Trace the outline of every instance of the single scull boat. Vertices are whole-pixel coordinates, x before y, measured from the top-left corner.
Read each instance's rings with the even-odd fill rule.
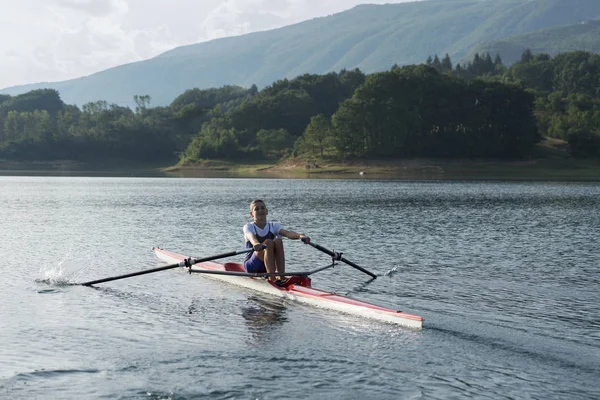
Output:
[[[206,273],[209,277],[258,291],[264,293],[290,299],[298,302],[382,321],[401,325],[413,328],[421,329],[423,318],[421,317],[390,309],[316,289],[311,287],[311,279],[306,275],[292,275],[280,286],[261,277],[248,277],[242,264],[230,262],[222,264],[210,261],[198,263],[190,266],[190,272]],[[158,258],[169,263],[181,263],[190,258],[189,257],[156,247],[152,249]],[[235,276],[235,273],[240,273],[240,276]]]

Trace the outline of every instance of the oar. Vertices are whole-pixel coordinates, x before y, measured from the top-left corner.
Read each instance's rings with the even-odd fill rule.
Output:
[[[112,277],[81,283],[78,285],[89,286],[96,284],[127,278],[151,273],[172,269],[179,267],[188,267],[195,264],[199,263],[237,255],[253,251],[255,249],[251,248],[247,249],[225,253],[200,259],[188,259],[179,263],[156,268],[147,270],[140,271],[123,275]]]
[[[342,261],[347,264],[357,269],[366,274],[370,275],[374,280],[378,276],[360,266],[342,257],[342,253],[335,252],[327,249],[321,246],[310,241],[308,244],[317,249],[331,256],[333,260],[338,261]],[[306,243],[303,237],[302,241]]]
[[[280,273],[279,272],[269,273],[252,273],[235,271],[213,270],[192,269],[188,272],[193,273],[206,274],[235,276],[244,277],[255,277],[253,278],[261,277],[284,276],[308,276],[326,269],[334,267],[335,264],[332,264],[314,269],[309,271]]]

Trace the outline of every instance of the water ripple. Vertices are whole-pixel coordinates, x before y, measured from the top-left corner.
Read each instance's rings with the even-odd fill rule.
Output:
[[[36,263],[27,263],[12,256],[2,258],[0,288],[0,398],[99,398],[122,399],[340,398],[415,399],[483,398],[600,399],[600,390],[593,385],[600,371],[600,293],[597,289],[600,279],[600,184],[516,182],[423,182],[359,180],[169,179],[2,177],[0,229],[10,233],[10,254],[36,254]],[[236,250],[242,246],[241,226],[248,221],[247,204],[253,197],[267,197],[271,218],[292,229],[308,233],[317,244],[344,252],[344,256],[378,275],[374,281],[344,263],[313,276],[313,286],[425,317],[424,330],[416,331],[273,298],[174,270],[109,282],[92,288],[72,284],[160,266],[149,248],[158,243],[183,253],[204,256]],[[310,269],[330,261],[326,255],[296,241],[285,241],[288,269]]]

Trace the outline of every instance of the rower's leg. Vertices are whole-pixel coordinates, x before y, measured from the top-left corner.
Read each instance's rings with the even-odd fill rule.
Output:
[[[264,250],[264,260],[265,266],[267,273],[274,273],[276,270],[275,246],[275,245],[272,239],[267,239],[262,243],[267,246]],[[276,277],[269,277],[268,280],[274,281]]]
[[[273,241],[274,245],[274,249],[276,264],[276,268],[278,273],[285,273],[285,257],[283,243],[282,239],[278,238]],[[280,276],[279,279],[284,279],[284,276]]]

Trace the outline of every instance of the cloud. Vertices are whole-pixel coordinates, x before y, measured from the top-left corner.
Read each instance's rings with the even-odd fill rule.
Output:
[[[309,19],[342,11],[364,2],[356,0],[104,0],[20,0],[3,5],[0,15],[0,34],[3,39],[0,43],[0,88],[34,82],[65,80],[87,75],[116,66],[153,57],[175,47],[223,37],[276,28]],[[384,3],[389,1],[370,1]]]
[[[353,0],[225,0],[215,7],[200,24],[197,42],[227,36],[238,35],[261,30],[273,29],[299,22],[316,17],[324,16],[343,11],[365,2]]]
[[[95,16],[110,15],[116,10],[120,9],[126,11],[128,7],[126,1],[100,0],[56,0],[55,5],[59,7],[81,11]]]

